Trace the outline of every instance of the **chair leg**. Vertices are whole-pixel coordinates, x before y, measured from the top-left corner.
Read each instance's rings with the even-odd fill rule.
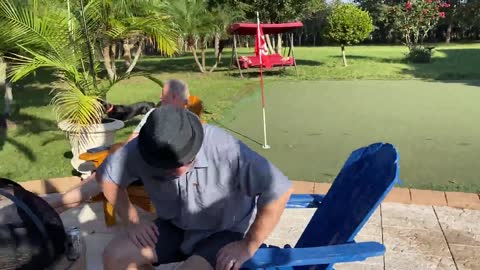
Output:
[[[107,227],[109,227],[115,225],[116,222],[115,217],[115,213],[113,205],[106,201],[104,201],[104,209],[105,223]]]

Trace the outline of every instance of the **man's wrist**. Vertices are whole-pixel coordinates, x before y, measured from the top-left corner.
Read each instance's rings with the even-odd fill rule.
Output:
[[[253,253],[257,251],[263,243],[263,241],[261,241],[252,237],[247,234],[247,235],[244,239],[244,241],[247,247],[247,249]]]

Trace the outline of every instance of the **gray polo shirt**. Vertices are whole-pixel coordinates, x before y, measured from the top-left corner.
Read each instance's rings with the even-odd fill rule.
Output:
[[[131,183],[138,179],[142,180],[146,190],[156,209],[158,217],[168,220],[180,228],[186,231],[182,249],[185,253],[190,253],[195,243],[216,232],[227,230],[237,232],[245,233],[253,222],[255,217],[257,207],[262,207],[275,200],[290,188],[291,183],[285,175],[278,170],[275,166],[224,130],[215,126],[204,124],[205,133],[203,145],[196,157],[194,165],[186,174],[178,178],[165,176],[161,170],[150,166],[144,162],[137,149],[137,138],[131,141],[121,149],[109,156],[100,167],[97,172],[105,180],[109,180],[123,187],[127,187]]]

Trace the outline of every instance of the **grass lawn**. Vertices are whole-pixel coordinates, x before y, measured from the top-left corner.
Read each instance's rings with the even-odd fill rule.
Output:
[[[5,135],[4,130],[0,130],[0,153],[0,176],[20,181],[72,175],[72,170],[69,160],[71,156],[70,148],[67,138],[56,126],[55,116],[49,103],[51,87],[49,83],[40,79],[40,81],[31,80],[15,90],[14,94],[19,111],[12,117],[18,124],[17,128],[9,131]],[[212,113],[209,118],[221,118],[223,111],[230,106],[240,98],[254,90],[254,82],[214,74],[206,77],[198,74],[177,74],[157,74],[156,76],[162,79],[169,78],[181,78],[188,82],[192,93],[201,97],[209,105],[208,110]],[[111,102],[125,104],[146,100],[158,101],[161,89],[158,85],[142,77],[135,77],[118,84],[109,92],[108,97]],[[116,141],[121,141],[125,140],[139,121],[140,117],[136,119],[126,122],[126,126],[117,133]],[[43,78],[49,76],[43,73]]]
[[[438,189],[480,190],[473,186],[475,175],[469,164],[475,160],[474,156],[479,150],[470,134],[476,125],[462,125],[479,114],[472,104],[477,100],[475,94],[477,83],[473,80],[480,79],[480,45],[467,45],[437,46],[433,63],[416,65],[403,62],[402,57],[407,50],[401,46],[358,46],[346,48],[350,67],[342,67],[339,47],[299,48],[295,50],[299,75],[295,76],[294,69],[267,72],[266,84],[268,89],[269,115],[271,139],[276,146],[267,155],[293,178],[320,181],[330,181],[352,149],[377,140],[391,141],[399,146],[402,157],[402,176],[407,184],[417,187],[430,187]],[[12,178],[18,181],[71,175],[69,146],[64,134],[57,129],[49,94],[52,88],[50,76],[43,71],[16,86],[14,90],[17,111],[12,118],[18,123],[17,129],[0,132],[0,176]],[[257,140],[261,141],[261,133],[256,133],[261,123],[256,114],[256,96],[249,94],[258,90],[257,73],[246,73],[246,79],[239,79],[236,70],[229,72],[223,66],[213,74],[199,75],[191,55],[172,58],[144,57],[138,65],[138,70],[149,72],[160,79],[179,78],[188,81],[192,93],[201,97],[212,114],[209,119],[222,121],[224,113],[230,115],[223,122]],[[116,85],[108,95],[109,100],[115,103],[130,103],[146,100],[157,101],[161,89],[157,85],[141,77],[134,77]],[[317,107],[324,108],[312,121],[298,121],[298,108],[309,108],[313,113]],[[125,123],[127,127],[119,131],[117,141],[124,140],[140,119]],[[291,120],[300,137],[292,141],[292,137],[283,134]],[[374,105],[395,114],[395,121],[389,121],[385,113],[375,114]],[[290,156],[306,154],[315,161],[306,165],[303,158],[295,157],[295,163],[288,161]],[[372,80],[414,80],[434,80],[438,83],[426,84],[415,81],[367,81]],[[375,134],[357,118],[361,115],[365,124],[378,123]],[[226,50],[224,57],[224,66],[230,62],[230,51]],[[427,112],[428,116],[424,122],[414,117]],[[243,54],[252,54],[253,48],[241,50]],[[433,130],[426,123],[434,118]],[[208,64],[213,62],[213,54],[209,52]],[[278,97],[271,98],[272,91],[279,92]],[[451,80],[471,80],[453,84]],[[410,101],[409,106],[402,105],[401,100]],[[330,80],[346,80],[350,82],[334,82]],[[352,104],[362,103],[356,110]],[[287,102],[292,109],[283,109]],[[422,159],[411,158],[418,153]],[[450,128],[440,129],[441,123]],[[249,128],[243,121],[250,121]],[[239,105],[230,110],[240,100]],[[441,156],[445,162],[438,161]],[[386,98],[390,102],[382,103]],[[249,139],[243,138],[248,144]]]
[[[267,83],[266,92],[268,137],[271,150],[262,150],[263,131],[260,93],[252,95],[238,103],[221,122],[227,128],[256,150],[270,159],[292,179],[328,182],[334,178],[350,153],[357,148],[379,141],[394,143],[400,154],[400,176],[406,186],[442,190],[480,191],[480,184],[477,169],[480,150],[480,128],[478,124],[480,92],[480,82],[465,82],[381,81],[367,80],[369,81],[324,81],[278,82]]]
[[[299,66],[297,79],[306,80],[335,80],[368,79],[391,80],[417,79],[450,80],[475,80],[480,79],[480,44],[467,44],[446,46],[442,44],[437,46],[434,53],[433,62],[429,64],[411,64],[403,62],[403,58],[409,49],[403,46],[354,46],[346,48],[349,67],[345,68],[342,63],[340,47],[296,48],[295,55]],[[290,69],[284,74],[287,79],[295,78],[294,69]],[[242,53],[248,54],[250,50],[243,50]]]

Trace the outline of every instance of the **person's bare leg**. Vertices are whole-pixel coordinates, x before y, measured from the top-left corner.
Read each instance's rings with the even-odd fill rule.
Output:
[[[152,269],[152,263],[157,262],[157,256],[155,250],[152,248],[144,248],[140,249],[136,246],[133,243],[127,236],[123,235],[117,235],[105,248],[103,254],[103,260],[104,270],[119,270],[126,269],[130,270],[145,269]]]
[[[213,270],[213,268],[207,260],[200,256],[194,255],[190,257],[178,267],[175,269],[180,270]]]
[[[68,191],[64,193],[56,194],[51,194],[41,197],[60,213],[66,210],[77,206],[94,196],[101,192],[101,187],[97,182],[95,178],[95,173],[94,173],[78,185]]]

